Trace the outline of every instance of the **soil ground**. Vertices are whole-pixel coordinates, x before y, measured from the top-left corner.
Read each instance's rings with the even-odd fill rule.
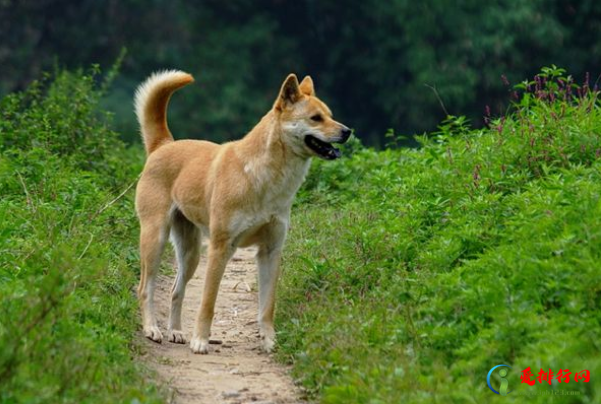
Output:
[[[256,318],[258,307],[256,287],[255,249],[239,249],[228,265],[219,291],[211,337],[218,344],[211,344],[209,355],[196,355],[191,352],[188,344],[181,345],[167,342],[167,323],[170,304],[170,291],[174,276],[160,275],[157,281],[155,301],[159,324],[164,335],[163,344],[157,344],[140,335],[146,350],[145,359],[169,385],[172,392],[172,402],[179,404],[244,404],[248,403],[279,404],[304,403],[300,389],[295,386],[288,373],[288,368],[273,361],[270,356],[261,352]],[[182,324],[189,342],[200,301],[204,277],[205,262],[203,258],[195,275],[188,284],[182,312]]]

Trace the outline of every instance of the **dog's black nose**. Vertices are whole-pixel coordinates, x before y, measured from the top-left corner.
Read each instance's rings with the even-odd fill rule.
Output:
[[[341,129],[342,143],[346,142],[349,138],[352,132],[348,127],[344,127]]]

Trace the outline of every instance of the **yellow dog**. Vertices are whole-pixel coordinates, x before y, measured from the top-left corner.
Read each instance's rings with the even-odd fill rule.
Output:
[[[259,279],[259,311],[258,316],[262,347],[267,352],[271,352],[275,344],[274,317],[275,291],[280,269],[281,252],[288,229],[292,202],[307,173],[312,155],[333,161],[341,154],[332,144],[345,142],[351,134],[350,129],[333,119],[330,109],[316,97],[312,80],[308,75],[300,84],[293,73],[287,77],[272,108],[243,139],[220,145],[206,141],[192,140],[174,141],[166,123],[166,108],[173,92],[193,81],[192,75],[179,71],[166,71],[153,74],[136,90],[135,107],[148,157],[136,190],[136,208],[141,228],[140,240],[141,276],[138,292],[145,336],[159,343],[163,337],[157,325],[153,305],[154,285],[162,253],[168,234],[175,248],[178,264],[178,274],[173,286],[168,339],[175,343],[186,343],[181,324],[181,309],[186,285],[193,275],[200,259],[201,234],[208,236],[208,261],[202,301],[190,345],[194,353],[208,353],[210,332],[219,285],[227,263],[237,248],[256,245]]]

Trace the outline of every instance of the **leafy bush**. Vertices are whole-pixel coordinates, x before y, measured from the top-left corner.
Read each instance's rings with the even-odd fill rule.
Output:
[[[518,372],[530,366],[536,377],[540,369],[590,370],[591,375],[601,374],[601,279],[598,272],[601,253],[601,111],[597,89],[577,85],[561,68],[545,68],[534,80],[517,85],[512,111],[503,117],[487,117],[488,128],[472,131],[463,117],[449,117],[435,134],[420,137],[421,148],[414,150],[358,150],[341,162],[315,164],[293,219],[287,251],[279,321],[282,358],[292,361],[304,384],[325,403],[382,403],[481,402],[492,398],[485,381],[489,368],[502,363],[513,366],[509,388],[524,393],[539,392],[529,402],[548,402],[548,389],[576,391],[564,402],[579,403],[597,402],[601,383],[596,377],[587,383],[523,386]],[[516,394],[506,397],[509,402],[524,402]]]
[[[98,103],[103,91],[98,85],[97,68],[89,74],[62,72],[31,85],[27,91],[5,97],[0,103],[0,224],[0,403],[41,403],[49,402],[80,403],[151,402],[160,402],[160,394],[153,385],[146,385],[146,371],[133,361],[136,348],[132,343],[137,322],[135,298],[132,289],[136,281],[135,218],[131,196],[115,197],[137,178],[143,154],[137,149],[127,149],[110,128],[106,113],[99,111]]]

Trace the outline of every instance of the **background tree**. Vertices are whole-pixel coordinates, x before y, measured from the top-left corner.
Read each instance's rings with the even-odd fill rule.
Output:
[[[234,139],[244,134],[271,105],[281,81],[289,71],[314,75],[318,91],[345,122],[351,122],[360,137],[372,144],[381,144],[387,128],[409,134],[433,129],[446,113],[441,106],[442,101],[448,113],[468,116],[478,124],[487,104],[497,113],[505,108],[508,90],[499,77],[503,74],[514,84],[538,71],[541,66],[553,64],[564,66],[579,76],[590,70],[592,79],[596,81],[601,60],[601,3],[591,0],[497,0],[483,3],[476,0],[427,0],[417,3],[407,0],[338,2],[331,0],[301,0],[293,2],[278,0],[187,1],[96,0],[6,0],[0,3],[0,59],[3,70],[0,93],[21,89],[56,63],[70,67],[113,63],[123,46],[128,49],[120,77],[104,104],[116,112],[119,128],[126,139],[138,138],[131,105],[132,94],[136,85],[153,70],[176,67],[194,73],[199,84],[173,100],[171,124],[177,136],[193,136],[219,140]]]

